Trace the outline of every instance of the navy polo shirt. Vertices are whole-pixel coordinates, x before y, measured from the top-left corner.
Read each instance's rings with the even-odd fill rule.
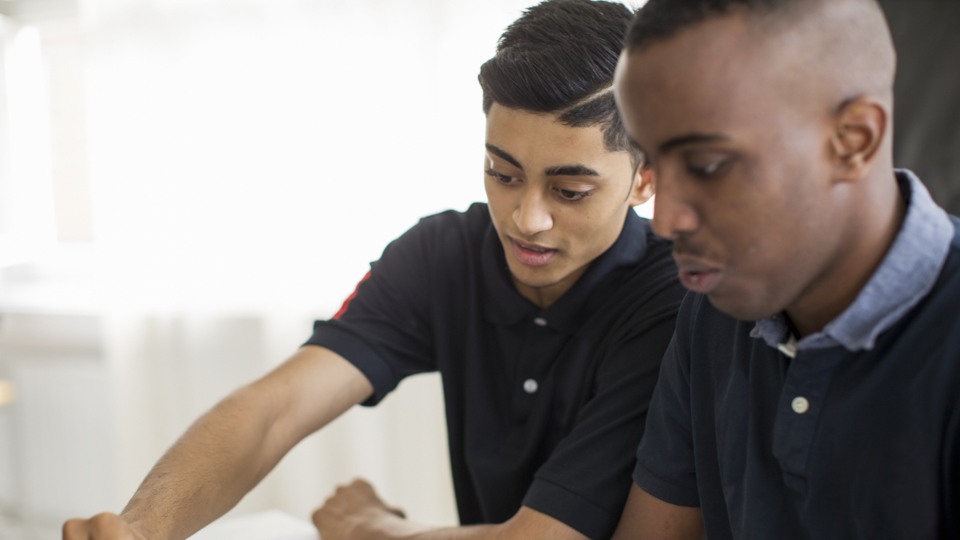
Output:
[[[516,292],[486,204],[474,204],[465,212],[449,211],[425,218],[386,248],[337,317],[317,323],[308,344],[326,346],[356,365],[375,386],[369,405],[377,404],[407,375],[438,370],[442,375],[453,480],[462,524],[499,523],[511,518],[522,504],[551,516],[592,538],[608,537],[617,524],[629,487],[634,455],[663,353],[673,331],[676,313],[684,293],[677,280],[669,244],[652,236],[648,222],[629,211],[621,234],[612,247],[596,259],[572,288],[547,309],[540,309]]]
[[[689,294],[678,315],[676,334],[665,356],[634,473],[635,482],[652,495],[675,505],[700,507],[709,539],[900,539],[911,540],[960,538],[960,239],[960,222],[936,209],[917,179],[900,173],[901,188],[911,203],[904,226],[887,257],[852,305],[821,333],[778,344],[771,340],[778,321],[740,322],[714,308],[705,296]],[[927,283],[925,277],[931,262],[936,263]]]

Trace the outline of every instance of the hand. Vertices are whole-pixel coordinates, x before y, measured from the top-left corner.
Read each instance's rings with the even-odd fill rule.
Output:
[[[364,479],[357,479],[347,485],[338,486],[334,494],[319,508],[313,514],[312,519],[323,540],[338,540],[343,539],[360,540],[394,538],[402,535],[415,533],[424,529],[406,521],[404,512],[398,508],[389,506],[377,495],[373,487]]]
[[[147,540],[145,536],[134,529],[121,516],[111,513],[101,513],[89,519],[71,519],[64,523],[62,531],[63,540]]]

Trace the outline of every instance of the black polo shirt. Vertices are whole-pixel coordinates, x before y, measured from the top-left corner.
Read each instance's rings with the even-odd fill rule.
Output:
[[[444,212],[425,219],[389,245],[335,319],[317,322],[310,343],[327,347],[354,363],[376,388],[368,405],[376,404],[407,375],[438,370],[442,376],[454,486],[462,524],[504,522],[525,505],[558,519],[590,537],[608,537],[617,524],[629,487],[634,455],[663,352],[671,336],[683,290],[678,284],[669,244],[653,237],[648,222],[630,210],[621,235],[610,249],[595,260],[577,283],[548,309],[540,309],[521,296],[512,283],[501,246],[485,204],[474,204],[465,212]]]
[[[664,357],[660,381],[654,395],[634,477],[637,484],[656,497],[676,505],[701,507],[709,540],[740,539],[814,540],[885,539],[923,540],[960,538],[960,234],[955,233],[946,262],[933,288],[915,307],[879,336],[873,349],[852,351],[840,346],[797,351],[794,358],[750,335],[755,323],[738,321],[717,310],[704,296],[691,294],[684,301],[677,319],[676,336]]]

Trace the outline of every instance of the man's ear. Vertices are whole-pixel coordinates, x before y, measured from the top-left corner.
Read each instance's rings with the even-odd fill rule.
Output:
[[[854,181],[863,178],[876,160],[878,156],[889,127],[889,114],[887,108],[879,102],[864,96],[846,101],[837,112],[830,142],[834,167],[833,177],[839,181]]]
[[[653,196],[654,192],[653,170],[652,167],[641,165],[637,171],[628,201],[631,206],[638,206],[648,201]]]

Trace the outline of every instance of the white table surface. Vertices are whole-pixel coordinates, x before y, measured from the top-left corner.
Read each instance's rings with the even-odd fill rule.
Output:
[[[319,540],[319,536],[314,526],[308,521],[277,510],[271,510],[221,519],[208,526],[191,537],[190,540]]]

